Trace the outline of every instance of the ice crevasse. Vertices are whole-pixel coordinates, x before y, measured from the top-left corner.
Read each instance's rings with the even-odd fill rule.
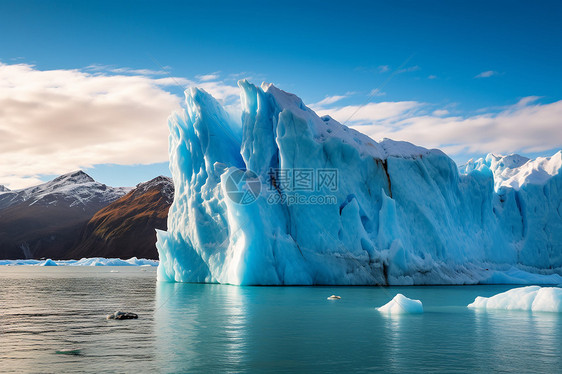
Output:
[[[387,139],[377,142],[327,116],[320,117],[297,97],[268,84],[258,87],[240,80],[242,111],[241,125],[232,120],[221,105],[204,90],[193,88],[186,91],[186,111],[171,116],[168,122],[170,167],[176,189],[174,201],[169,212],[167,231],[157,231],[159,256],[158,279],[162,281],[226,283],[240,285],[302,285],[325,284],[356,285],[391,284],[462,284],[508,282],[562,283],[562,153],[536,161],[518,159],[510,163],[498,156],[469,162],[461,173],[452,159],[439,150],[430,150],[407,143]],[[313,189],[295,191],[294,176],[299,171],[312,172]],[[254,201],[238,200],[232,196],[233,186],[244,192],[255,192],[257,182],[259,194]],[[331,183],[319,183],[322,170],[337,176]],[[296,194],[304,199],[296,203],[281,199]]]

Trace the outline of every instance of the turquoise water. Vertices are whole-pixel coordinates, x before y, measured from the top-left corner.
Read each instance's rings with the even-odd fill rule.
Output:
[[[533,372],[554,373],[562,371],[562,315],[556,313],[504,312],[479,312],[465,308],[477,296],[489,296],[513,288],[509,286],[411,287],[243,287],[212,285],[156,283],[154,268],[123,267],[45,268],[21,266],[17,267],[0,267],[0,372],[357,372],[511,372],[516,373]],[[389,301],[398,292],[423,301],[425,314],[389,318],[381,315],[374,308]],[[118,309],[138,313],[139,320],[107,321],[104,316]],[[325,300],[332,293],[343,298],[337,301]],[[74,354],[57,354],[61,351]]]

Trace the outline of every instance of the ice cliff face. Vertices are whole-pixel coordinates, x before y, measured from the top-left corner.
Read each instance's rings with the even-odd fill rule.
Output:
[[[187,111],[170,117],[170,166],[176,188],[174,201],[169,211],[168,232],[158,231],[159,281],[214,282],[237,284],[453,284],[491,282],[504,272],[520,274],[524,283],[526,271],[548,274],[544,282],[558,282],[562,264],[562,178],[560,171],[560,151],[548,163],[547,177],[528,181],[515,170],[529,163],[523,159],[503,162],[512,171],[506,172],[504,181],[495,187],[492,160],[473,162],[465,167],[466,174],[459,174],[456,164],[443,152],[385,139],[380,143],[327,117],[320,118],[297,97],[267,84],[260,88],[241,80],[242,127],[232,121],[216,100],[202,90],[192,89],[186,92]],[[508,181],[516,176],[517,187]]]

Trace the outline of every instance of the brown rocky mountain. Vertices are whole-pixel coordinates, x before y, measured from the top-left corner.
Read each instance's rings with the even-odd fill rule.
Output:
[[[133,257],[153,259],[159,259],[155,245],[156,239],[155,229],[166,230],[168,210],[173,200],[174,192],[173,182],[170,178],[160,176],[150,181],[140,184],[126,195],[115,201],[99,211],[90,219],[83,231],[80,240],[66,256],[70,258],[95,257],[111,257],[128,258]]]

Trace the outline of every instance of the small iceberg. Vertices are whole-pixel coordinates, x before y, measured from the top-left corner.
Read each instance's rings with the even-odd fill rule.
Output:
[[[58,264],[54,261],[51,259],[46,259],[45,262],[41,263],[40,266],[58,266]]]
[[[128,319],[138,319],[138,315],[134,313],[129,312],[125,312],[117,311],[107,316],[107,319],[123,320]]]
[[[423,313],[423,303],[419,300],[410,299],[399,293],[389,302],[383,306],[377,308],[378,311],[385,314],[419,314]]]
[[[337,300],[341,299],[341,296],[333,295],[330,296],[326,299],[329,300]]]
[[[469,304],[467,308],[484,309],[522,310],[527,311],[555,312],[562,313],[562,288],[553,287],[528,286],[513,289],[490,297],[484,297],[478,296],[473,303]]]

